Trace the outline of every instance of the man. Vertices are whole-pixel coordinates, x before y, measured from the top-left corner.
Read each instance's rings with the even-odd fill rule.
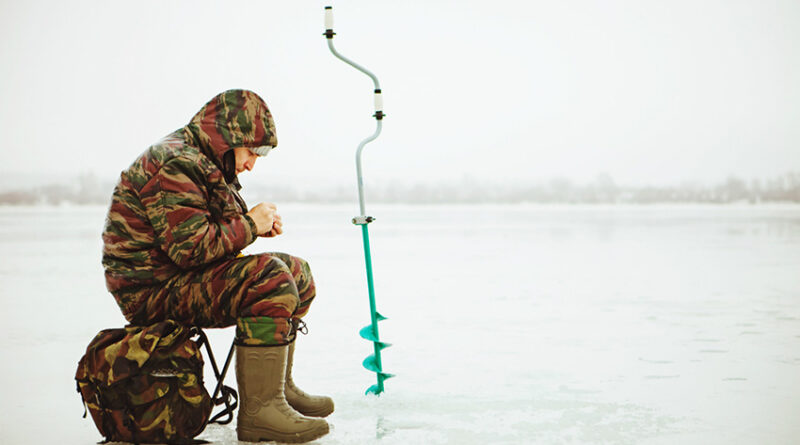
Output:
[[[238,174],[253,168],[258,157],[265,156],[277,145],[274,122],[264,100],[249,90],[229,90],[213,98],[185,125],[146,150],[121,176],[115,189],[105,226],[103,258],[107,287],[114,296],[128,322],[142,326],[166,319],[203,327],[236,326],[236,370],[241,402],[237,427],[238,439],[248,441],[306,442],[326,434],[330,428],[323,418],[333,411],[333,402],[329,397],[311,396],[297,388],[290,377],[297,326],[315,296],[315,285],[306,261],[280,252],[237,257],[240,251],[259,236],[270,237],[282,234],[282,222],[273,203],[261,203],[249,210],[239,194]]]

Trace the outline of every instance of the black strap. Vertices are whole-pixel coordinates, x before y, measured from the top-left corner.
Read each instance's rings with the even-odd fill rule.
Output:
[[[296,338],[298,332],[304,335],[308,334],[308,329],[306,323],[302,319],[298,318],[292,318],[290,321],[290,331],[288,337],[289,343],[293,342]]]
[[[83,396],[83,394],[80,388],[80,382],[76,380],[76,384],[77,390],[81,397],[81,402],[84,409],[84,412],[82,418],[86,418],[87,416],[87,407],[86,402]]]
[[[132,438],[132,442],[136,445],[140,445],[139,437],[139,427],[133,414],[133,409],[129,399],[123,396],[124,410],[124,414],[126,417],[123,422],[126,428],[130,431]],[[133,383],[129,379],[126,383],[129,391]]]
[[[89,383],[95,395],[97,405],[101,412],[103,429],[105,434],[105,440],[99,443],[106,443],[111,442],[123,437],[110,415],[110,406],[105,398],[104,390],[105,386],[101,385],[96,382],[90,381]],[[133,442],[139,445],[136,439],[136,427],[130,425],[132,422],[127,403],[124,412],[125,417],[124,423],[131,433],[133,437]]]
[[[218,367],[212,350],[210,346],[210,342],[202,329],[198,327],[193,328],[199,337],[198,344],[200,346],[204,345],[214,372],[217,382],[211,398],[212,401],[215,406],[224,405],[225,407],[219,412],[210,418],[209,423],[217,423],[223,425],[230,423],[233,419],[233,413],[238,406],[238,393],[234,388],[224,385],[223,383],[233,357],[235,341],[232,344],[225,361],[223,368],[221,372]]]
[[[305,335],[308,333],[308,328],[306,322],[301,319],[297,318],[292,320],[292,325],[294,329],[294,331],[296,336],[296,332],[299,332]]]

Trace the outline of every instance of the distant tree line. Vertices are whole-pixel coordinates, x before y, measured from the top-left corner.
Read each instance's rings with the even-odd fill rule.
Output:
[[[494,185],[466,180],[459,184],[448,184],[437,186],[387,186],[370,192],[370,199],[387,202],[423,202],[490,203],[494,202],[511,203],[697,203],[732,203],[791,202],[800,203],[800,173],[790,173],[764,181],[755,179],[748,182],[736,177],[731,177],[721,183],[709,186],[692,183],[687,183],[676,186],[619,186],[607,175],[600,175],[592,182],[580,184],[564,179],[554,179],[546,183],[530,184]]]
[[[720,203],[800,202],[800,173],[788,173],[771,179],[746,181],[733,176],[721,183],[712,186],[687,183],[677,186],[619,186],[607,175],[601,175],[589,183],[578,184],[566,179],[554,179],[544,183],[499,184],[466,179],[456,183],[432,184],[408,184],[396,182],[383,184],[367,184],[367,198],[372,202],[422,204],[449,203]],[[113,183],[101,181],[92,174],[83,174],[70,184],[56,184],[0,192],[0,205],[61,204],[109,204]],[[355,186],[325,186],[298,188],[283,186],[274,187],[253,185],[242,191],[245,196],[282,202],[298,202],[321,203],[351,202],[357,198]]]
[[[687,183],[676,186],[618,186],[609,175],[599,175],[595,180],[585,184],[578,184],[566,179],[554,179],[544,183],[500,184],[469,179],[453,183],[431,184],[408,184],[396,182],[381,184],[367,184],[366,196],[372,202],[422,204],[451,203],[720,203],[800,202],[800,172],[786,174],[767,180],[755,179],[748,181],[735,177],[730,177],[723,182],[712,186]],[[340,186],[301,190],[287,187],[247,190],[254,196],[272,196],[276,200],[299,202],[351,202],[357,198],[356,186]]]
[[[110,203],[110,197],[114,186],[111,182],[99,180],[94,174],[86,173],[77,177],[75,181],[67,184],[52,184],[41,186],[33,186],[0,192],[0,204],[11,205],[29,205],[34,204],[57,205],[66,203],[82,205],[91,204],[103,204]]]

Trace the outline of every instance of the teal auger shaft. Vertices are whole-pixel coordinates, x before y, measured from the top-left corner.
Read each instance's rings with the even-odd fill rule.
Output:
[[[366,144],[377,138],[380,134],[382,127],[382,120],[385,116],[382,110],[382,95],[380,85],[376,76],[365,68],[338,53],[333,44],[333,14],[331,6],[325,6],[325,36],[330,50],[332,54],[349,65],[369,76],[373,80],[374,88],[375,111],[376,127],[375,132],[360,143],[356,151],[356,163],[360,216],[353,218],[353,223],[361,226],[369,295],[371,324],[361,329],[359,333],[362,338],[373,342],[373,354],[369,355],[362,363],[365,368],[376,373],[377,383],[367,388],[366,393],[378,395],[384,392],[384,381],[394,376],[383,371],[381,355],[381,351],[391,345],[380,341],[378,322],[387,319],[377,312],[375,298],[371,256],[368,231],[368,226],[375,218],[366,215],[361,162],[361,153]]]

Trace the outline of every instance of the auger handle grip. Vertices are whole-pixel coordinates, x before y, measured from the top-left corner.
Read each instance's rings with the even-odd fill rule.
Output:
[[[325,9],[325,29],[328,30],[332,30],[334,22],[333,18],[333,14],[332,7],[330,6],[326,6]]]

